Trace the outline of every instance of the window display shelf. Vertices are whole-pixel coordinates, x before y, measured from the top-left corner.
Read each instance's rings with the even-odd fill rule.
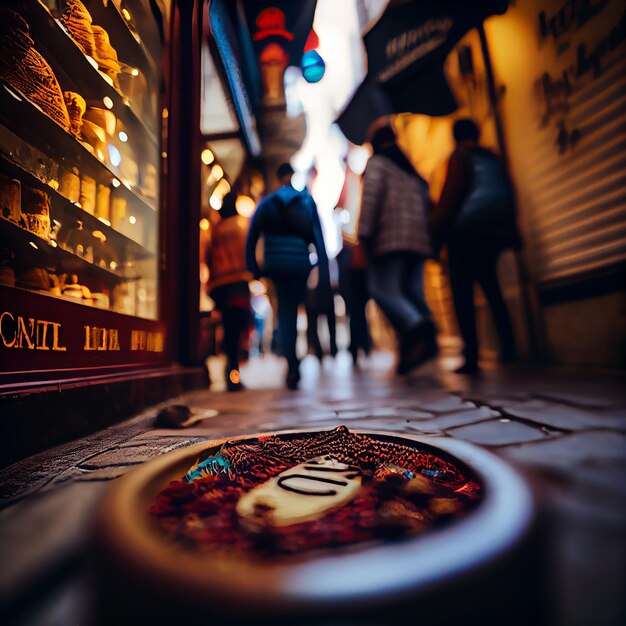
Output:
[[[125,19],[117,2],[110,0],[107,2],[95,3],[89,7],[94,22],[104,27],[124,51],[125,56],[124,61],[149,73],[151,78],[157,75],[157,64],[149,49],[144,45],[140,33],[132,28],[133,19],[131,14],[131,21]]]
[[[101,161],[80,142],[49,117],[36,105],[10,87],[0,81],[0,122],[25,141],[38,148],[45,154],[55,159],[66,167],[77,167],[81,174],[91,175],[99,184],[112,185],[120,181],[120,175]],[[126,183],[119,186],[115,192],[125,195],[133,207],[148,210],[155,214],[156,206],[142,195],[138,188]]]
[[[96,62],[85,55],[81,48],[65,30],[61,22],[55,18],[45,5],[39,0],[29,0],[23,3],[23,14],[29,25],[32,36],[35,42],[35,47],[49,63],[64,91],[71,90],[78,92],[86,101],[103,103],[104,98],[110,98],[112,105],[111,110],[126,125],[128,135],[132,140],[132,134],[137,133],[158,148],[156,129],[148,128],[144,119],[156,119],[156,111],[151,115],[147,116],[134,110],[130,105],[127,97],[107,81],[98,70]]]
[[[76,204],[72,202],[48,184],[23,168],[0,154],[0,172],[9,177],[18,179],[21,183],[41,190],[50,196],[52,203],[51,219],[61,222],[61,234],[66,234],[73,223],[80,219],[86,232],[93,233],[98,233],[104,236],[108,246],[119,265],[129,262],[155,257],[156,254],[113,228],[108,223],[89,213]],[[97,244],[100,240],[96,238],[93,243]]]
[[[0,245],[10,247],[14,254],[17,264],[23,263],[30,268],[39,267],[53,270],[55,274],[77,274],[88,283],[90,279],[95,279],[110,287],[122,283],[141,278],[141,276],[133,275],[127,276],[92,262],[63,248],[53,240],[49,241],[35,234],[4,218],[0,218]],[[128,267],[122,269],[128,272]]]

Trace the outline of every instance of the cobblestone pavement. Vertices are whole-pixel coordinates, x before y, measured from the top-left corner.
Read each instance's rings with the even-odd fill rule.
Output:
[[[616,373],[567,372],[519,367],[491,370],[470,379],[445,373],[440,363],[401,381],[388,374],[392,366],[390,355],[378,354],[353,372],[348,354],[340,353],[336,360],[326,359],[321,366],[311,356],[304,360],[302,388],[295,392],[284,391],[282,363],[273,357],[253,361],[241,373],[248,390],[233,395],[220,391],[218,382],[210,391],[191,392],[165,404],[186,403],[200,421],[186,430],[154,429],[155,406],[123,423],[18,462],[0,473],[0,604],[9,609],[10,621],[24,626],[86,623],[89,610],[89,586],[80,575],[93,510],[108,483],[150,458],[207,439],[266,431],[299,428],[327,429],[344,423],[349,428],[438,435],[463,439],[485,447],[515,464],[536,487],[541,513],[548,527],[547,560],[551,623],[561,626],[624,624],[626,486],[626,406],[623,375]]]

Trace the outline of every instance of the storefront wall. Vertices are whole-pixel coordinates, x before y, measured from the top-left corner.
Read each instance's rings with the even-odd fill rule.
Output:
[[[511,168],[516,184],[520,209],[520,221],[527,242],[526,257],[540,299],[549,358],[558,364],[616,366],[624,363],[624,328],[623,269],[626,258],[626,178],[623,173],[626,162],[626,101],[625,8],[619,0],[591,0],[583,2],[556,0],[536,0],[516,3],[504,15],[487,21],[486,28],[497,82],[505,88],[500,104]]]
[[[3,202],[0,223],[0,396],[0,464],[7,464],[31,453],[106,426],[144,407],[209,382],[196,356],[198,339],[180,331],[192,327],[186,318],[192,293],[197,294],[197,279],[184,266],[190,250],[185,243],[187,219],[198,225],[199,203],[181,196],[192,187],[183,157],[193,151],[181,130],[192,123],[197,137],[199,115],[192,115],[194,59],[199,58],[197,40],[183,35],[197,26],[202,4],[179,0],[152,5],[146,0],[106,3],[85,1],[98,37],[95,53],[90,47],[93,39],[68,36],[58,18],[68,6],[60,0],[31,0],[3,13],[3,19],[17,23],[16,33],[28,30],[31,41],[27,59],[6,64],[12,46],[4,46],[0,101],[0,193]],[[32,89],[38,71],[60,96],[46,102],[46,91]],[[84,13],[79,16],[83,27],[90,21]],[[193,320],[198,325],[197,300]]]
[[[498,112],[502,121],[504,145],[499,142],[478,32],[472,29],[449,55],[443,70],[460,107],[454,115],[438,118],[416,115],[397,116],[396,121],[402,144],[420,173],[430,181],[432,198],[437,201],[445,174],[445,164],[453,148],[451,126],[458,117],[470,116],[480,124],[482,144],[504,154],[509,163],[518,199],[518,220],[525,244],[520,258],[531,279],[524,291],[515,254],[507,251],[501,257],[498,270],[513,321],[521,356],[540,356],[556,364],[618,366],[624,363],[624,314],[623,281],[626,258],[626,178],[623,173],[626,162],[626,72],[623,4],[613,0],[531,0],[512,4],[504,15],[489,18],[484,26],[494,72]],[[427,267],[426,291],[444,336],[457,334],[444,261]],[[496,355],[497,341],[485,301],[477,289],[478,327],[483,358]],[[530,349],[529,333],[533,334],[534,350]]]

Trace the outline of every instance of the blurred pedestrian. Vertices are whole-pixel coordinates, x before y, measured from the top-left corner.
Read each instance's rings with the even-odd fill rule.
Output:
[[[500,343],[502,361],[509,362],[516,358],[515,340],[509,314],[498,282],[497,263],[500,253],[505,249],[522,245],[517,225],[513,188],[504,164],[495,153],[479,145],[479,128],[472,119],[458,119],[452,128],[456,147],[449,160],[447,175],[438,205],[430,217],[429,225],[437,246],[447,244],[450,279],[457,321],[464,343],[464,364],[455,371],[464,375],[478,372],[478,346],[474,302],[474,282],[478,282],[482,288],[494,320]]]
[[[329,349],[332,357],[337,356],[336,331],[336,319],[332,283],[319,280],[319,273],[316,267],[312,269],[307,282],[306,306],[307,322],[307,340],[309,351],[313,353],[321,363],[324,355],[318,332],[318,321],[320,317],[324,317],[328,326],[329,336]]]
[[[248,267],[255,277],[268,276],[275,285],[278,302],[278,331],[281,354],[287,359],[288,369],[286,384],[289,389],[296,389],[300,380],[299,361],[296,354],[297,324],[298,307],[305,302],[307,280],[312,267],[309,245],[314,244],[320,275],[320,281],[325,285],[329,283],[328,264],[320,222],[315,202],[307,190],[298,191],[290,184],[294,171],[290,164],[284,163],[278,169],[276,174],[281,186],[260,202],[251,220],[247,241],[246,254]],[[264,240],[263,268],[259,267],[256,257],[256,245],[262,235]]]
[[[388,318],[397,336],[399,348],[398,374],[405,374],[437,355],[436,329],[423,293],[423,268],[425,259],[433,253],[427,228],[427,212],[430,204],[428,184],[416,171],[398,145],[393,127],[387,123],[374,130],[370,142],[374,151],[364,171],[361,210],[358,227],[358,238],[362,243],[368,264],[368,285],[371,295]]]
[[[367,263],[362,243],[351,244],[346,241],[338,256],[340,291],[345,303],[349,320],[350,338],[349,350],[351,354],[354,365],[358,365],[358,354],[361,349],[367,357],[370,353],[372,345],[366,313],[366,306],[369,299],[369,291],[367,285]]]
[[[225,377],[228,391],[238,391],[244,388],[240,380],[239,361],[242,339],[250,324],[250,297],[248,283],[253,277],[246,267],[245,247],[248,219],[238,214],[235,205],[236,195],[231,191],[223,199],[219,222],[214,226],[211,243],[208,247],[206,260],[210,271],[208,287],[209,294],[221,314],[223,330],[223,338],[222,347],[227,359]]]

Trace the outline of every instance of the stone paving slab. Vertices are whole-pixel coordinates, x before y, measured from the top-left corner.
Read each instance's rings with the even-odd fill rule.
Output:
[[[435,400],[416,403],[414,405],[416,409],[435,413],[443,413],[456,412],[469,409],[473,409],[477,406],[474,403],[466,401],[459,397],[447,395],[447,396]]]
[[[573,390],[561,391],[553,391],[545,390],[535,394],[540,398],[565,404],[569,404],[573,406],[590,409],[606,409],[618,406],[623,406],[626,401],[626,392],[620,397],[613,394],[608,397],[600,395],[596,392],[572,391]]]
[[[139,445],[122,446],[116,449],[109,450],[94,456],[78,464],[79,467],[85,469],[99,469],[114,466],[121,466],[138,464],[156,456],[166,453],[179,448],[188,446],[201,441],[201,438],[167,438],[168,443],[161,445],[160,441],[157,439],[152,442]]]
[[[520,404],[530,399],[529,394],[524,392],[501,395],[494,395],[489,393],[483,394],[479,393],[475,394],[468,392],[461,395],[467,399],[476,403],[479,404],[487,405],[493,408],[499,409]]]
[[[83,548],[90,527],[90,523],[95,507],[107,483],[71,483],[43,496],[34,496],[0,512],[0,603],[11,601],[14,596],[33,586],[46,574]]]
[[[77,440],[68,442],[22,460],[0,471],[0,507],[8,505],[16,499],[35,492],[46,484],[55,476],[84,459],[111,446],[118,445],[135,435],[146,431],[158,407],[143,412],[131,419]]]
[[[488,420],[502,416],[499,412],[483,405],[482,407],[438,416],[428,420],[421,420],[416,423],[409,422],[409,428],[417,430],[445,430],[457,427]]]
[[[619,462],[599,465],[591,464],[585,464],[572,468],[570,476],[571,480],[587,486],[592,489],[614,493],[626,498],[626,462],[623,460]],[[623,504],[623,508],[626,512],[626,500]]]
[[[595,429],[603,428],[626,431],[626,414],[622,411],[600,411],[592,412],[578,408],[537,399],[533,399],[522,403],[505,407],[504,412],[508,415],[524,419],[539,424],[567,431]]]
[[[620,462],[626,458],[626,436],[621,433],[606,431],[593,431],[570,434],[557,438],[528,445],[512,446],[502,451],[508,456],[521,462],[536,465],[566,469],[585,463],[597,463]]]
[[[492,447],[503,446],[518,443],[534,442],[546,438],[547,434],[538,429],[524,424],[503,419],[481,422],[451,429],[447,431],[451,436],[479,444]]]

